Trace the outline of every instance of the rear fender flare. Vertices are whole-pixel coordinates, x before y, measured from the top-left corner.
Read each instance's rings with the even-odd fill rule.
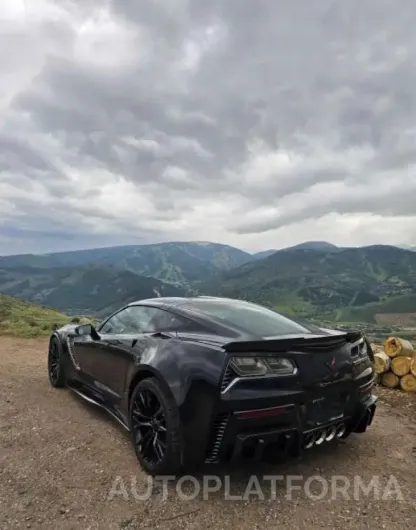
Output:
[[[169,384],[160,372],[152,366],[147,364],[141,364],[136,366],[129,380],[127,391],[127,404],[130,409],[130,399],[134,389],[140,381],[146,378],[151,377],[156,379],[164,390],[172,398],[173,398],[177,404],[177,401],[174,394]]]

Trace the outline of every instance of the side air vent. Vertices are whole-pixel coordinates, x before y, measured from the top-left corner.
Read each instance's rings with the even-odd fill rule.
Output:
[[[224,392],[231,383],[236,377],[238,377],[236,373],[230,365],[229,363],[224,374],[223,379],[221,385],[221,392]]]
[[[213,423],[210,437],[208,447],[208,449],[205,461],[207,463],[217,463],[222,442],[227,425],[228,421],[228,414],[222,413],[217,415]]]
[[[76,360],[74,350],[74,346],[73,339],[69,338],[67,340],[67,347],[70,358],[76,370],[80,370],[80,367],[77,361]]]
[[[363,360],[367,359],[370,356],[371,359],[371,350],[367,344],[367,342],[361,339],[358,343],[353,345],[351,349],[351,356],[354,361],[356,361],[360,358]]]

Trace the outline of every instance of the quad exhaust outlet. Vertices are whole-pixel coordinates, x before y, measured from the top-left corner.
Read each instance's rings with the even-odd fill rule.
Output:
[[[315,445],[320,445],[326,442],[332,441],[336,438],[341,438],[345,434],[346,430],[344,423],[339,425],[333,425],[324,429],[320,429],[314,432],[307,435],[304,442],[304,448],[308,449]]]

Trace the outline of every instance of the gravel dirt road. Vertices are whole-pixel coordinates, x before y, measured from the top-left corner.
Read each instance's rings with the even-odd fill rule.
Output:
[[[148,489],[147,477],[139,468],[127,433],[106,414],[87,404],[68,390],[55,390],[49,386],[46,370],[46,340],[0,339],[0,529],[36,528],[44,530],[145,528],[182,529],[235,529],[244,530],[263,529],[346,529],[353,528],[388,529],[416,529],[416,403],[414,395],[382,391],[376,417],[370,430],[365,434],[352,437],[344,443],[313,450],[299,460],[293,460],[280,464],[266,464],[256,468],[210,470],[205,472],[219,475],[224,482],[218,491],[209,493],[205,501],[202,492],[192,500],[184,501],[179,498],[177,491],[192,496],[196,486],[188,480],[181,486],[172,481],[166,490],[160,485],[153,488],[151,496],[146,500],[139,499]],[[250,475],[257,474],[262,489],[242,500],[227,499],[227,474],[231,477],[228,496],[244,496],[250,486]],[[274,499],[270,480],[263,481],[262,475],[296,476],[291,483],[298,487],[288,499],[287,478],[277,480],[277,491]],[[334,489],[335,475],[351,482],[343,494]],[[364,487],[378,484],[379,489],[373,489],[366,495],[359,482],[360,478]],[[382,498],[389,483],[391,497]],[[203,476],[197,475],[198,485],[203,484]],[[251,492],[256,492],[253,481]],[[312,499],[310,493],[319,496]]]

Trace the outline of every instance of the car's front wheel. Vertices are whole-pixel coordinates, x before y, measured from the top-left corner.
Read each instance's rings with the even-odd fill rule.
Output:
[[[134,389],[130,402],[130,426],[134,445],[137,457],[141,465],[146,472],[152,475],[174,474],[179,472],[181,468],[182,449],[179,416],[175,401],[155,378],[147,378],[140,381]]]
[[[51,385],[56,388],[62,388],[65,384],[65,378],[63,360],[62,354],[62,350],[61,346],[57,337],[52,337],[49,344],[48,357],[48,374],[49,380]]]

